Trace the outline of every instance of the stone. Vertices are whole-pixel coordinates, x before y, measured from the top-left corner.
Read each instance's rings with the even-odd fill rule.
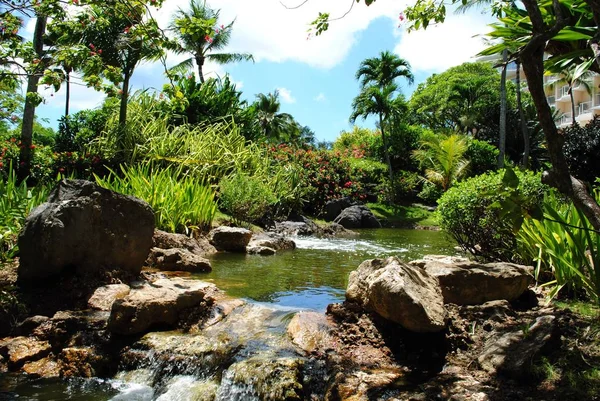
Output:
[[[183,271],[196,273],[199,272],[209,272],[213,269],[209,260],[197,254],[195,254],[186,249],[180,248],[163,249],[159,248],[152,248],[147,261],[149,265],[163,271]]]
[[[152,247],[155,248],[167,249],[176,248],[185,249],[196,255],[202,256],[206,256],[217,252],[216,248],[210,244],[206,238],[199,238],[197,239],[189,237],[183,234],[171,233],[159,230],[155,230],[152,240]]]
[[[27,362],[38,360],[48,355],[51,350],[50,344],[46,341],[41,341],[31,337],[24,337],[11,337],[0,340],[0,354],[7,356],[9,365],[17,367],[22,365]]]
[[[180,312],[186,309],[199,306],[201,302],[217,291],[216,287],[212,284],[196,280],[187,280],[179,278],[167,279],[162,278],[150,283],[143,283],[137,287],[132,287],[131,291],[126,297],[116,300],[113,304],[108,324],[109,330],[114,333],[126,335],[143,333],[153,326],[158,325],[174,326],[178,322]]]
[[[47,322],[50,318],[46,316],[39,315],[35,315],[27,318],[18,324],[16,328],[16,332],[23,336],[26,336],[32,332],[43,323]]]
[[[343,374],[339,373],[336,377],[332,387],[328,391],[326,399],[338,399],[344,401],[368,401],[373,399],[370,395],[386,388],[391,388],[395,382],[402,378],[403,373],[400,369],[394,368],[381,368],[377,369],[363,369]],[[337,397],[333,396],[337,392]]]
[[[276,254],[276,250],[272,248],[264,246],[254,245],[249,245],[246,249],[247,253],[257,255],[268,256]]]
[[[88,304],[88,308],[104,311],[110,311],[115,300],[122,298],[128,295],[130,291],[130,287],[125,284],[110,284],[97,288],[89,299]]]
[[[366,260],[354,271],[350,273],[349,282],[346,292],[346,300],[357,303],[366,309],[374,312],[386,319],[399,324],[406,329],[415,332],[437,332],[444,329],[446,312],[443,305],[443,299],[438,280],[423,269],[403,263],[396,256],[385,259]]]
[[[334,199],[326,202],[324,209],[324,217],[323,215],[324,220],[329,222],[334,220],[343,210],[349,207],[356,205],[356,202],[352,201],[352,199],[348,197],[342,197],[344,198]]]
[[[295,313],[287,328],[287,332],[294,344],[308,354],[323,354],[328,350],[333,348],[334,344],[334,340],[332,335],[333,327],[329,322],[324,314],[315,312],[305,311]]]
[[[104,358],[97,354],[92,347],[69,347],[63,349],[59,355],[59,362],[61,374],[62,377],[78,377],[89,378],[97,376],[101,376],[103,371],[106,370],[106,362]]]
[[[27,363],[22,366],[22,371],[30,375],[33,375],[42,378],[55,378],[59,377],[61,372],[59,363],[52,359],[48,357],[36,361]]]
[[[533,267],[501,262],[495,263],[481,263],[466,261],[457,262],[450,259],[448,262],[439,259],[425,262],[424,269],[431,275],[437,278],[440,284],[445,303],[453,303],[459,305],[471,305],[480,304],[494,300],[504,300],[512,301],[520,297],[533,281]]]
[[[62,180],[51,192],[47,201],[33,210],[27,218],[18,240],[21,257],[18,272],[19,281],[39,280],[62,273],[66,269],[73,268],[76,274],[83,277],[97,276],[108,270],[134,276],[139,274],[151,246],[154,229],[154,214],[148,203],[133,197],[119,194],[84,180]]]
[[[265,247],[273,249],[274,251],[293,250],[296,248],[295,242],[291,239],[284,236],[284,235],[272,232],[266,232],[253,236],[251,240],[248,245],[248,247]]]
[[[381,228],[381,224],[375,217],[368,207],[361,205],[355,205],[345,209],[335,218],[334,223],[341,224],[345,229],[360,228]]]
[[[407,263],[423,268],[430,262],[438,262],[448,264],[465,262],[469,262],[468,258],[458,256],[438,255],[424,255],[422,259],[411,261]]]
[[[310,236],[315,235],[316,231],[312,226],[304,222],[285,221],[283,222],[276,222],[276,232],[283,234],[285,236]]]
[[[246,252],[246,248],[252,236],[252,231],[242,228],[222,226],[211,230],[208,237],[211,244],[219,251],[240,252]]]
[[[273,357],[252,357],[232,364],[224,374],[221,385],[216,396],[216,400],[232,400],[255,399],[273,401],[303,401],[302,370],[303,362],[300,358],[284,357]]]
[[[514,378],[521,378],[530,374],[530,368],[533,361],[539,357],[546,348],[557,338],[556,321],[555,316],[551,315],[545,315],[537,318],[534,324],[527,326],[520,330],[492,337],[485,343],[484,348],[477,360],[482,369],[491,374],[496,373],[501,373]]]

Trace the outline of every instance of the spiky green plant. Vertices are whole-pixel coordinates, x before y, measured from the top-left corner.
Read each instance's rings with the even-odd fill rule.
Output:
[[[155,214],[156,228],[172,232],[182,232],[188,234],[194,230],[203,230],[210,227],[217,209],[214,190],[192,175],[186,174],[181,167],[156,168],[152,163],[144,163],[131,166],[121,166],[121,174],[112,171],[106,178],[95,177],[98,184],[106,188],[125,194],[135,196],[148,202],[153,209]]]

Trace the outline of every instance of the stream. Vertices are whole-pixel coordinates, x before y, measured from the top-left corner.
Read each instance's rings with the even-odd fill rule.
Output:
[[[456,255],[455,245],[444,233],[435,231],[392,229],[360,230],[360,237],[353,239],[322,239],[310,237],[294,238],[298,249],[269,256],[234,254],[218,254],[212,257],[213,272],[206,274],[195,274],[194,278],[213,282],[230,296],[244,299],[246,303],[236,309],[221,322],[194,334],[186,334],[176,331],[148,333],[126,351],[123,358],[130,363],[125,363],[113,379],[33,380],[21,375],[0,375],[0,400],[82,400],[143,401],[258,400],[268,398],[278,389],[270,387],[268,379],[261,376],[274,369],[292,372],[297,364],[307,363],[307,359],[297,354],[286,333],[287,324],[296,312],[303,310],[324,312],[328,304],[342,301],[350,272],[366,259],[379,258],[395,255],[406,261],[417,259],[427,254]]]

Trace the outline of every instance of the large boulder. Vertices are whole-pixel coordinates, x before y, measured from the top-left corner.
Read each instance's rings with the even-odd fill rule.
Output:
[[[326,202],[324,209],[324,215],[323,217],[325,221],[332,221],[345,209],[352,206],[356,205],[356,202],[352,201],[352,199],[348,197],[342,197],[344,198],[334,199]]]
[[[46,341],[41,341],[34,338],[21,336],[21,337],[6,338],[0,341],[0,355],[7,358],[9,365],[16,366],[20,366],[27,362],[38,360],[48,355],[51,350],[51,345]]]
[[[112,306],[108,327],[113,333],[128,335],[141,333],[147,331],[150,327],[158,325],[167,326],[174,326],[179,320],[181,312],[192,307],[199,307],[202,302],[211,298],[213,294],[217,292],[216,287],[212,284],[195,280],[188,280],[179,278],[167,279],[162,278],[150,283],[144,282],[133,288],[128,295],[115,301]]]
[[[380,259],[368,260],[364,262],[354,271],[350,275],[346,295],[348,301],[358,303],[368,310],[375,312],[384,318],[399,324],[410,331],[419,332],[436,332],[444,329],[446,312],[443,305],[443,299],[438,280],[423,269],[403,263],[397,257],[390,257],[384,260]]]
[[[240,252],[246,252],[246,248],[252,236],[252,232],[247,229],[234,227],[220,226],[210,231],[208,238],[211,244],[219,251]]]
[[[381,224],[375,217],[369,208],[363,205],[354,205],[356,206],[351,206],[345,209],[335,218],[334,223],[339,224],[348,229],[357,228],[381,228]]]
[[[422,267],[431,275],[437,278],[440,284],[445,303],[452,303],[460,305],[471,305],[482,304],[488,301],[504,299],[510,301],[518,299],[533,281],[533,267],[525,266],[509,263],[480,263],[449,258],[445,260],[438,258],[411,262],[411,264]]]
[[[123,298],[128,295],[130,291],[130,287],[125,284],[112,284],[98,287],[88,300],[88,308],[104,311],[110,311],[112,308],[112,304],[118,299]]]
[[[292,250],[296,248],[295,242],[281,234],[272,232],[266,232],[253,236],[246,248],[248,254],[272,255],[281,250]]]
[[[210,244],[208,240],[204,238],[198,238],[198,239],[189,237],[183,234],[171,233],[159,230],[155,230],[152,242],[152,248],[170,249],[172,248],[185,249],[196,255],[204,256],[215,253],[217,252],[216,248]]]
[[[37,280],[59,274],[65,269],[74,268],[76,274],[83,276],[97,275],[106,269],[134,275],[139,274],[151,246],[154,229],[154,214],[148,203],[133,197],[119,194],[84,180],[62,180],[50,194],[47,202],[34,209],[27,218],[24,228],[19,237],[20,263],[18,270],[18,280]]]

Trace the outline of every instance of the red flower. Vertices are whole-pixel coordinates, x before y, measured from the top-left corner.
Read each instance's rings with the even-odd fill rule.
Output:
[[[130,31],[131,27],[127,27],[124,29],[124,33],[128,34]]]
[[[32,145],[34,144],[30,145],[30,149],[35,149],[36,147],[36,145]]]
[[[62,173],[66,170],[65,169],[61,167],[62,168],[60,168],[57,170]]]

